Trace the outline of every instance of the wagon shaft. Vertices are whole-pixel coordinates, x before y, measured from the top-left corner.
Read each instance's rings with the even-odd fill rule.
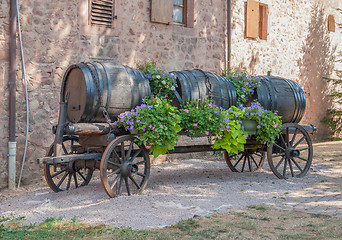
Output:
[[[66,163],[71,162],[77,160],[101,160],[102,154],[103,153],[84,153],[82,154],[76,154],[66,155],[54,157],[48,157],[40,158],[37,160],[41,163],[48,164],[50,164]]]

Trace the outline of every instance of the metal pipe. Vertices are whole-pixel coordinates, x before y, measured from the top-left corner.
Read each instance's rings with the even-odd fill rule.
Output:
[[[227,69],[230,70],[231,70],[231,0],[227,0],[227,41],[228,39],[227,45],[228,43],[227,52]]]
[[[9,166],[9,177],[8,181],[9,181],[8,185],[10,189],[15,189],[15,174],[16,166],[15,168],[16,160],[16,140],[15,131],[16,125],[15,127],[16,121],[16,45],[17,15],[17,11],[16,0],[11,0],[10,7],[10,45],[9,54],[10,58],[9,67],[9,83],[8,81],[9,89],[9,152],[9,160],[8,158]]]

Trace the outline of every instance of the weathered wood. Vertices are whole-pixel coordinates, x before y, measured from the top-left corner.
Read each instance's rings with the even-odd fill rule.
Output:
[[[246,37],[253,38],[257,38],[259,35],[259,2],[253,0],[249,0],[247,1],[246,12]]]
[[[75,124],[70,124],[67,126],[65,130],[66,134],[71,135],[104,135],[109,133],[110,131],[110,125],[107,123],[77,123]]]

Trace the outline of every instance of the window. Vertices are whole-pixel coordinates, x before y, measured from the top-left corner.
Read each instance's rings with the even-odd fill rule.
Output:
[[[114,0],[89,0],[89,23],[90,25],[94,25],[106,27],[113,27],[114,25],[114,17],[115,19],[114,10]]]
[[[187,7],[186,5],[187,1],[185,0],[174,0],[173,3],[173,23],[175,24],[186,25],[186,19]]]
[[[151,21],[158,23],[179,25],[187,27],[194,27],[194,0],[151,0]]]
[[[268,5],[257,2],[253,0],[249,0],[247,1],[246,12],[246,37],[255,39],[259,37],[260,39],[267,40],[267,36],[268,32],[267,30],[268,26]]]

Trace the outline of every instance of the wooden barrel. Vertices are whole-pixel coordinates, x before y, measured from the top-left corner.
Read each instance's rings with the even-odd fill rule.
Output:
[[[194,99],[198,99],[205,100],[211,99],[216,105],[227,109],[232,106],[237,104],[237,97],[235,89],[232,83],[227,79],[213,73],[203,71],[198,69],[193,70],[177,71],[171,72],[177,76],[178,88],[177,86],[176,90],[179,95],[177,99],[180,104],[183,105],[190,101]]]
[[[278,113],[282,118],[283,123],[291,123],[289,122],[297,123],[301,120],[304,114],[306,104],[305,95],[302,89],[299,84],[293,81],[285,79],[279,77],[269,76],[264,77],[260,77],[261,81],[260,87],[256,90],[257,94],[258,100],[265,110],[278,111]]]
[[[70,66],[64,75],[61,92],[61,99],[68,102],[67,111],[68,120],[74,123],[83,122],[107,122],[102,109],[106,109],[111,119],[113,119],[121,113],[136,107],[138,105],[142,104],[142,99],[146,96],[150,96],[151,92],[149,82],[143,73],[126,66],[112,62],[107,62],[103,63],[82,63]]]

